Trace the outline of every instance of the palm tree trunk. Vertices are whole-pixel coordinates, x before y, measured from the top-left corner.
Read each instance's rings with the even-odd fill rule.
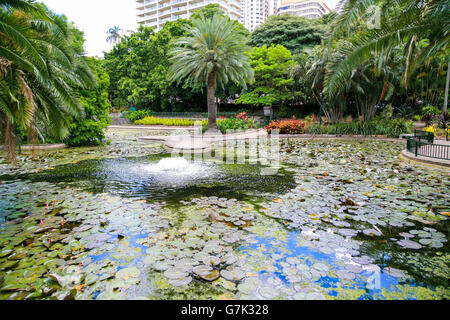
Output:
[[[6,119],[6,123],[4,135],[4,144],[5,150],[7,154],[7,159],[10,163],[12,166],[16,167],[17,165],[16,141],[15,139],[13,126],[10,121],[10,120],[7,116]]]
[[[214,72],[215,71],[211,72],[208,78],[208,90],[207,94],[208,116],[208,127],[207,132],[216,132],[218,131],[217,120],[217,106],[215,96],[215,76]]]
[[[449,57],[448,65],[447,76],[446,80],[445,95],[445,100],[443,110],[443,112],[447,112],[448,100],[449,85],[450,79],[450,59]]]

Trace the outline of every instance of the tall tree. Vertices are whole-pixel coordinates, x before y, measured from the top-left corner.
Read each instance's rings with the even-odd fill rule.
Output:
[[[368,61],[375,55],[389,55],[392,49],[397,46],[402,47],[406,54],[403,62],[405,66],[402,79],[403,86],[407,88],[413,73],[438,51],[448,47],[450,40],[450,6],[448,1],[424,0],[344,0],[342,13],[335,19],[333,27],[335,37],[346,36],[351,40],[352,47],[340,51],[345,55],[345,59],[329,66],[330,72],[328,72],[325,81],[325,90],[328,96],[332,97],[347,85],[347,80],[354,70]],[[430,40],[430,44],[421,50],[417,50],[417,43],[426,38]],[[366,24],[361,22],[369,20],[377,23]],[[378,15],[379,19],[375,19]]]
[[[198,19],[193,19],[193,26],[186,29],[189,35],[175,41],[174,48],[170,51],[172,64],[170,68],[169,75],[169,80],[180,82],[185,79],[194,83],[200,83],[207,86],[208,123],[208,131],[217,131],[217,109],[215,93],[215,89],[217,85],[223,86],[231,80],[245,88],[247,82],[252,82],[254,79],[254,73],[249,63],[249,58],[244,53],[249,49],[245,44],[247,40],[238,30],[235,22],[226,17],[216,14],[211,19],[207,19],[203,15]]]
[[[0,54],[2,58],[0,62],[0,128],[4,133],[3,135],[9,160],[14,163],[16,145],[14,128],[29,131],[28,137],[31,143],[35,142],[40,129],[37,123],[43,123],[48,130],[56,137],[63,138],[69,134],[69,118],[83,115],[83,109],[74,93],[73,86],[83,87],[94,86],[96,81],[85,61],[73,51],[69,41],[70,31],[64,22],[48,15],[44,6],[21,0],[1,0],[0,5]]]
[[[267,19],[266,22],[256,29],[252,34],[249,43],[252,46],[275,45],[279,44],[285,47],[294,54],[298,54],[304,50],[319,45],[326,36],[328,31],[328,28],[321,19],[309,19],[290,15],[286,15],[276,16],[272,16]]]
[[[290,75],[291,68],[295,65],[291,52],[281,45],[274,45],[268,46],[264,45],[261,47],[255,47],[250,53],[251,62],[250,63],[255,73],[255,82],[252,86],[251,91],[243,94],[235,103],[239,103],[256,106],[272,106],[274,103],[279,105],[284,101],[292,99],[294,96],[292,91],[292,87],[294,80]]]
[[[106,40],[110,43],[116,43],[120,41],[122,37],[121,33],[122,29],[118,26],[114,26],[114,27],[109,29],[107,33],[108,36]]]
[[[141,27],[135,32],[128,36],[124,36],[121,42],[116,44],[110,52],[105,54],[104,65],[110,77],[109,97],[114,106],[125,106],[132,105],[141,109],[150,109],[154,111],[192,111],[203,110],[205,106],[205,95],[200,86],[190,88],[184,83],[176,84],[167,80],[167,73],[170,66],[168,52],[171,47],[171,42],[175,39],[186,34],[184,27],[191,24],[191,20],[179,19],[178,20],[165,23],[162,29],[157,34],[150,27]]]

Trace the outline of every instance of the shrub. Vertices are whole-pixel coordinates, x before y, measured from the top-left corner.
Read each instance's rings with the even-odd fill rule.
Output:
[[[437,123],[438,127],[442,129],[446,129],[450,124],[450,113],[444,112],[437,118]]]
[[[429,115],[436,115],[440,113],[440,109],[434,106],[427,106],[422,108],[422,116]]]
[[[248,117],[246,112],[241,112],[240,114],[236,116],[236,119],[241,119],[245,121],[249,120],[249,117]]]
[[[308,130],[309,133],[316,134],[350,135],[362,135],[366,136],[371,135],[385,135],[389,137],[398,138],[401,134],[412,133],[414,130],[414,125],[412,121],[403,119],[375,119],[368,122],[355,121],[350,123],[340,123],[332,125],[326,125],[322,126],[318,125],[311,125]]]
[[[286,120],[281,120],[273,121],[267,126],[265,128],[269,134],[271,134],[273,130],[279,130],[280,135],[281,134],[303,134],[305,131],[305,122],[298,120],[296,120],[294,116],[292,119]]]
[[[423,129],[423,131],[431,133],[435,136],[437,135],[437,126],[433,124],[433,125],[428,126]]]
[[[141,120],[147,117],[149,117],[153,115],[153,111],[149,110],[139,110],[135,111],[127,112],[124,114],[124,117],[133,123],[138,120]]]
[[[136,126],[137,125],[155,125],[174,126],[194,126],[196,121],[188,119],[170,119],[162,118],[150,117],[146,117],[146,118],[139,120],[135,121]],[[202,123],[203,126],[208,124],[208,120],[203,120]]]
[[[111,122],[111,119],[108,112],[111,106],[108,100],[108,94],[107,89],[110,84],[109,76],[101,65],[101,61],[94,58],[88,58],[88,61],[91,68],[96,74],[98,84],[97,88],[79,90],[79,100],[84,109],[85,117],[78,119],[72,119],[70,126],[70,135],[63,141],[70,146],[93,146],[100,145],[105,137],[104,129],[106,129]]]
[[[223,133],[226,133],[228,129],[229,130],[242,130],[244,131],[255,126],[253,120],[248,120],[248,117],[244,114],[241,113],[238,117],[239,118],[231,118],[218,120],[217,122],[219,130]]]

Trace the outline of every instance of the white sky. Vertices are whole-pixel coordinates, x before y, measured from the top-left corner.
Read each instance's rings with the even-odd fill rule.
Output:
[[[111,50],[111,45],[106,42],[107,31],[116,25],[125,31],[137,29],[135,0],[39,0],[56,13],[66,15],[70,21],[74,22],[79,29],[84,31],[86,40],[85,47],[87,55],[92,56],[103,56],[103,52]],[[325,0],[324,2],[332,9],[334,9],[339,0]]]
[[[80,30],[84,31],[86,40],[85,47],[87,55],[92,56],[103,56],[103,51],[109,51],[111,46],[106,40],[108,30],[116,25],[125,31],[137,29],[136,11],[135,0],[39,0],[39,2],[43,2],[47,7],[56,13],[61,14],[65,14]]]

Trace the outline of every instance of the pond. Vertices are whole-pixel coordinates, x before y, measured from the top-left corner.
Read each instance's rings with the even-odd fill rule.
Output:
[[[150,132],[133,130],[109,130],[110,145],[93,148],[80,148],[42,153],[39,161],[30,161],[29,155],[22,154],[20,170],[13,170],[0,162],[0,299],[308,299],[446,299],[450,298],[448,237],[449,193],[449,172],[436,168],[408,164],[397,157],[405,143],[381,141],[283,139],[281,145],[281,168],[276,175],[261,176],[261,164],[227,164],[170,157],[161,144],[142,141],[137,138]],[[167,132],[151,132],[150,135],[167,135]]]

